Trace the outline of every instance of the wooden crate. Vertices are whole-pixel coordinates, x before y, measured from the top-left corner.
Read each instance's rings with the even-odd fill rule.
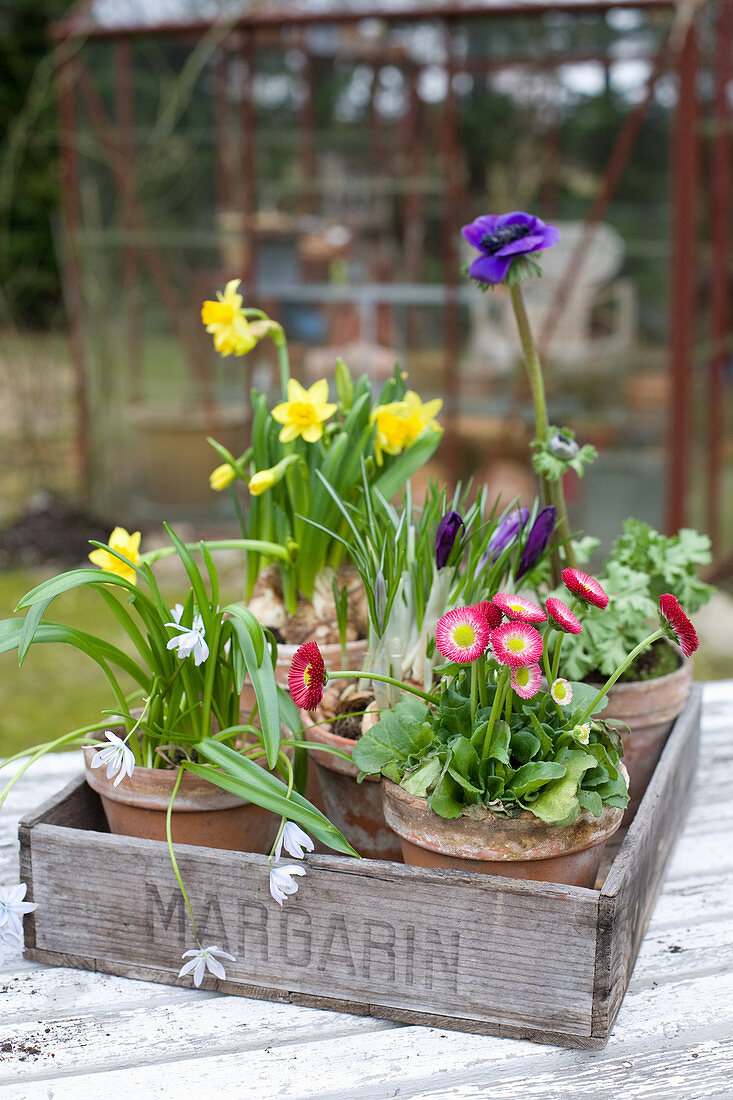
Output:
[[[327,856],[309,856],[299,891],[280,908],[270,899],[266,856],[184,846],[177,847],[180,865],[204,942],[222,945],[236,955],[224,982],[206,978],[203,987],[243,996],[297,1003],[408,1022],[587,1048],[602,1048],[618,1013],[667,863],[691,800],[699,734],[701,689],[696,686],[673,731],[636,818],[613,858],[600,890],[528,882],[459,871],[413,868],[392,863]],[[96,794],[79,778],[20,825],[21,875],[39,909],[26,919],[26,954],[30,959],[171,984],[190,985],[191,978],[177,979],[182,952],[194,942],[164,843],[109,835]]]

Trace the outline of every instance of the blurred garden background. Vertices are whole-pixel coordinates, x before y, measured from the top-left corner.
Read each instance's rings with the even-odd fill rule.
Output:
[[[566,484],[573,526],[611,543],[629,514],[670,532],[689,525],[711,536],[713,560],[705,572],[720,590],[696,621],[703,641],[696,669],[699,678],[733,675],[733,359],[731,283],[732,0],[618,3],[480,0],[82,0],[15,0],[0,9],[0,599],[7,616],[23,592],[62,566],[83,562],[90,538],[105,538],[115,523],[141,530],[148,549],[163,518],[191,537],[235,529],[226,500],[210,491],[207,475],[218,460],[205,439],[212,434],[238,455],[247,444],[250,386],[277,394],[277,368],[266,340],[244,359],[218,359],[200,323],[200,304],[229,279],[241,277],[246,303],[263,307],[288,330],[295,376],[306,382],[332,376],[337,355],[374,378],[388,377],[398,359],[423,397],[442,397],[445,437],[427,474],[486,483],[505,502],[535,495],[528,452],[533,408],[520,371],[508,291],[481,293],[466,280],[460,228],[481,213],[529,210],[561,228],[561,243],[544,255],[543,276],[528,292],[530,318],[545,361],[551,419],[597,447],[601,456],[585,477]],[[16,654],[0,656],[0,756],[79,724],[104,705],[104,681],[92,666],[85,682],[70,651],[68,668],[39,647],[18,675]],[[59,620],[89,627],[93,598],[81,593],[59,605]],[[234,596],[242,585],[235,555],[226,576]],[[174,601],[177,579],[173,570],[164,579]]]

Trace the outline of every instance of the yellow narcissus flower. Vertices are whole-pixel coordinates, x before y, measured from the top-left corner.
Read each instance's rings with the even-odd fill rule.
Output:
[[[422,430],[429,427],[436,430],[441,430],[435,419],[443,404],[442,400],[438,399],[423,403],[416,391],[407,391],[402,401],[376,407],[371,414],[371,422],[376,424],[375,453],[378,465],[383,465],[383,454],[396,455],[413,443]]]
[[[134,584],[137,580],[137,575],[133,567],[138,564],[141,533],[137,531],[131,535],[124,528],[115,527],[108,540],[108,546],[127,559],[131,563],[128,567],[122,561],[107,550],[98,548],[89,553],[89,559],[96,565],[106,572],[114,573]]]
[[[233,467],[228,463],[224,463],[214,469],[211,473],[209,479],[210,487],[217,492],[222,491],[232,484],[236,478],[237,474]]]
[[[405,415],[408,409],[407,402],[394,402],[389,404],[375,407],[369,420],[376,425],[375,450],[377,464],[381,466],[383,462],[383,454],[396,455],[400,453],[407,444],[407,421]]]
[[[241,280],[237,279],[228,282],[223,293],[217,292],[217,301],[208,300],[203,303],[201,316],[207,332],[213,335],[215,348],[222,356],[246,354],[256,345],[258,338],[244,315],[242,295],[236,292]]]
[[[288,443],[300,436],[307,442],[312,443],[317,442],[323,435],[323,423],[336,413],[337,405],[328,403],[328,385],[325,379],[316,382],[307,391],[295,379],[289,379],[287,391],[288,400],[279,404],[272,410],[273,419],[284,426],[278,436],[281,442]]]
[[[274,486],[279,479],[272,469],[267,469],[254,474],[250,480],[248,486],[250,494],[257,496],[262,494]]]
[[[442,399],[436,399],[423,403],[416,391],[406,391],[404,402],[407,406],[406,418],[407,432],[407,444],[412,443],[424,428],[429,427],[440,430],[436,418],[442,407],[443,403]]]

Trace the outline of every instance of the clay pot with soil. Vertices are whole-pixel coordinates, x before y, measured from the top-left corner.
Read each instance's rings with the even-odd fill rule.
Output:
[[[359,770],[353,763],[327,753],[314,750],[308,755],[315,763],[320,790],[323,811],[364,858],[402,861],[400,840],[386,825],[383,811],[380,778],[371,776],[358,783]],[[345,681],[334,681],[326,688],[319,711],[311,716],[303,715],[304,726],[308,724],[307,739],[344,752],[350,756],[359,737],[377,721],[373,693],[359,691],[355,684],[347,686]]]
[[[280,820],[269,811],[246,801],[189,772],[185,772],[175,799],[171,822],[172,839],[175,844],[188,844],[239,851],[265,852],[273,842]],[[107,779],[104,768],[91,768],[91,762],[97,750],[92,746],[84,746],[86,782],[99,794],[110,829],[113,834],[133,836],[145,839],[166,841],[166,814],[178,772],[174,769],[135,767],[133,774],[115,788],[112,779]]]
[[[497,817],[487,811],[481,817],[465,816],[450,819],[439,816],[430,809],[425,798],[413,796],[387,779],[382,780],[382,792],[385,821],[400,838],[404,863],[415,866],[456,869],[536,881],[561,883],[593,888],[606,842],[621,825],[624,810],[605,805],[599,819],[584,811],[573,825],[548,825],[525,809],[515,818]]]
[[[651,679],[616,683],[608,693],[608,706],[597,716],[603,720],[620,721],[629,727],[629,732],[622,731],[624,753],[623,760],[629,775],[629,788],[630,800],[622,823],[627,826],[633,820],[676,719],[683,709],[691,689],[693,672],[692,662],[679,653],[680,665],[674,672]]]

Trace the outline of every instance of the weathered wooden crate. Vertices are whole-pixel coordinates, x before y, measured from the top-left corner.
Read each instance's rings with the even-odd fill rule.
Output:
[[[696,686],[672,733],[640,809],[611,864],[600,890],[527,882],[472,873],[414,868],[386,862],[313,855],[297,894],[280,909],[269,897],[266,856],[181,846],[177,855],[204,942],[222,945],[236,955],[223,982],[207,978],[203,986],[243,996],[285,1001],[402,1021],[588,1048],[603,1047],[619,1010],[664,872],[691,798],[698,745],[701,691]],[[109,835],[97,797],[80,777],[21,824],[21,875],[39,909],[26,920],[26,954],[30,959],[172,984],[190,985],[190,978],[178,980],[181,952],[194,944],[165,843]]]

